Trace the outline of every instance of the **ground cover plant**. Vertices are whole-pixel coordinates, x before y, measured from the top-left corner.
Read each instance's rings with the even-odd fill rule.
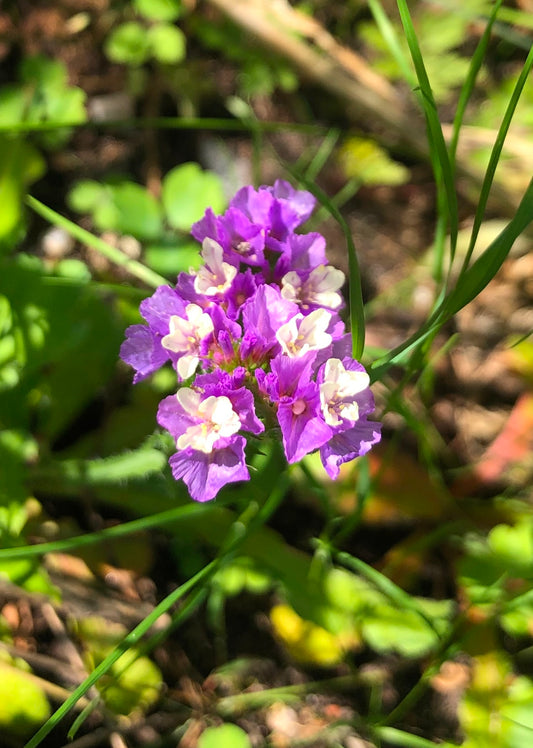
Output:
[[[526,1],[295,3],[63,0],[0,10],[0,193],[3,197],[0,227],[0,731],[7,746],[229,746],[449,746],[522,748],[533,736],[533,531],[531,477],[533,266],[531,259],[531,19]]]

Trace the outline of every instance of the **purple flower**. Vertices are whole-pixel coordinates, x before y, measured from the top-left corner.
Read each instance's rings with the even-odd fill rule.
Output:
[[[318,233],[298,234],[294,233],[309,217],[316,203],[313,196],[279,179],[272,187],[244,187],[235,196],[223,216],[216,216],[210,208],[191,230],[201,245],[202,267],[195,273],[180,273],[175,288],[163,286],[140,305],[146,325],[134,325],[127,329],[120,356],[135,369],[135,383],[170,360],[176,370],[178,383],[188,382],[160,403],[156,420],[174,438],[177,451],[168,460],[174,477],[185,482],[193,499],[200,501],[212,500],[225,484],[250,479],[245,459],[246,434],[258,435],[266,431],[281,437],[287,461],[292,464],[318,449],[328,476],[337,478],[341,464],[366,453],[380,438],[380,424],[367,421],[375,406],[365,368],[351,357],[351,340],[338,313],[344,303],[340,291],[345,275],[327,263],[324,238]]]

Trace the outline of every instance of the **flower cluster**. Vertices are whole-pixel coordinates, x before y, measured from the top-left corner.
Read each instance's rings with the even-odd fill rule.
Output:
[[[292,464],[318,449],[327,474],[335,480],[341,464],[366,453],[380,438],[380,424],[367,420],[374,407],[368,376],[362,365],[351,357],[351,341],[341,320],[343,273],[327,263],[324,237],[317,233],[295,233],[313,211],[315,200],[309,192],[296,190],[280,179],[272,186],[241,188],[222,216],[215,216],[211,209],[192,227],[192,235],[201,243],[203,264],[197,273],[180,273],[175,286],[160,286],[139,308],[146,323],[128,327],[120,357],[135,370],[134,383],[146,378],[169,360],[176,370],[179,387],[176,394],[165,398],[158,408],[157,421],[174,437],[177,451],[169,460],[174,478],[185,481],[193,500],[210,501],[225,484],[250,479],[245,460],[246,436],[276,430],[280,431],[287,461]]]

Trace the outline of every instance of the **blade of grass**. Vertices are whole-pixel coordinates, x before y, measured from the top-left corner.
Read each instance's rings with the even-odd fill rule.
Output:
[[[448,319],[465,306],[481,292],[495,275],[508,255],[515,241],[533,220],[533,178],[529,184],[514,217],[505,228],[471,266],[466,269],[460,274],[455,287],[443,301],[440,313],[442,319]],[[530,58],[533,64],[533,53]]]
[[[0,549],[0,561],[27,558],[53,553],[73,551],[80,548],[143,531],[160,526],[167,526],[209,511],[209,506],[204,504],[190,504],[165,511],[149,516],[98,531],[64,539],[27,546]]]
[[[402,748],[435,748],[434,742],[392,727],[378,727],[373,729],[373,733],[380,739],[392,745],[399,746]],[[453,744],[448,742],[439,742],[440,748],[458,748],[457,744]]]
[[[121,251],[105,242],[47,206],[32,196],[26,195],[26,204],[39,215],[54,225],[62,228],[79,241],[89,246],[117,265],[125,269],[133,276],[150,286],[155,288],[162,285],[168,285],[169,281],[142,264],[130,258]]]
[[[514,114],[523,89],[533,66],[533,46],[532,46],[514,88],[502,120],[489,160],[482,185],[479,200],[475,214],[469,246],[464,259],[461,272],[468,267],[475,245],[484,215],[495,173],[498,165],[505,140]]]
[[[428,131],[428,141],[432,155],[433,164],[438,163],[441,171],[434,169],[437,189],[444,192],[447,210],[447,218],[449,222],[451,259],[454,259],[458,230],[458,212],[457,195],[454,182],[454,176],[439,118],[435,101],[412,20],[406,0],[397,0],[397,3],[420,89],[420,100],[426,119]]]
[[[415,88],[417,81],[411,65],[409,58],[405,53],[402,47],[397,33],[393,25],[384,10],[380,0],[366,0],[369,8],[386,44],[399,67],[405,80],[411,88]]]
[[[159,618],[196,586],[211,576],[216,570],[221,560],[216,558],[185,583],[172,592],[158,604],[150,614],[127,635],[115,648],[73,692],[69,697],[26,744],[25,748],[36,748],[72,708],[83,695],[95,684],[130,647],[134,646]]]
[[[340,136],[340,130],[337,128],[333,128],[326,134],[315,153],[315,154],[310,163],[305,170],[305,173],[308,180],[314,181],[324,166],[327,161],[331,156]]]
[[[344,551],[333,553],[333,557],[340,563],[346,567],[359,573],[371,582],[374,586],[394,603],[398,608],[414,612],[431,628],[440,640],[442,636],[431,617],[427,615],[417,602],[416,600],[381,573],[361,560]]]
[[[503,0],[496,0],[484,31],[472,56],[467,75],[460,91],[455,115],[452,128],[452,134],[449,145],[450,162],[455,165],[456,154],[460,131],[462,125],[467,104],[472,94],[479,71],[483,62],[490,39],[491,33],[499,10],[502,4]]]
[[[157,117],[155,118],[136,118],[117,120],[74,122],[56,122],[52,121],[34,122],[22,122],[14,124],[0,124],[0,133],[15,134],[31,132],[45,132],[60,129],[88,128],[105,129],[125,129],[142,128],[186,130],[202,130],[246,132],[251,129],[250,122],[229,118],[191,118],[169,117]],[[317,124],[264,121],[258,121],[258,127],[265,132],[292,131],[315,133],[326,130],[325,125]]]
[[[380,378],[395,363],[399,362],[416,347],[430,336],[436,334],[442,325],[480,293],[495,275],[508,255],[515,241],[533,220],[533,181],[532,179],[523,197],[514,217],[471,267],[460,276],[455,287],[442,301],[430,317],[419,330],[385,356],[374,362],[368,370],[372,382]]]

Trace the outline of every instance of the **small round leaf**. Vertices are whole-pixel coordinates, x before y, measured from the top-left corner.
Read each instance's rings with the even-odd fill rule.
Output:
[[[246,733],[239,727],[233,724],[228,723],[217,727],[212,727],[208,728],[203,732],[198,741],[198,748],[251,748],[251,743]]]
[[[146,30],[139,23],[133,22],[129,22],[121,25],[113,31],[106,41],[105,46],[105,53],[112,62],[128,64],[133,66],[137,66],[143,64],[149,56],[149,44]]]
[[[133,0],[133,5],[137,13],[148,19],[156,21],[174,21],[181,15],[181,0]]]
[[[211,207],[215,213],[221,212],[225,206],[225,200],[220,179],[216,174],[202,170],[198,164],[191,162],[177,167],[168,172],[163,181],[162,192],[163,204],[168,222],[173,228],[185,231],[189,231],[193,223],[199,220],[203,215],[207,207]]]
[[[182,31],[178,28],[169,24],[157,24],[148,30],[148,38],[152,55],[160,62],[164,64],[174,64],[180,62],[185,58],[186,50],[186,43],[185,36]]]

